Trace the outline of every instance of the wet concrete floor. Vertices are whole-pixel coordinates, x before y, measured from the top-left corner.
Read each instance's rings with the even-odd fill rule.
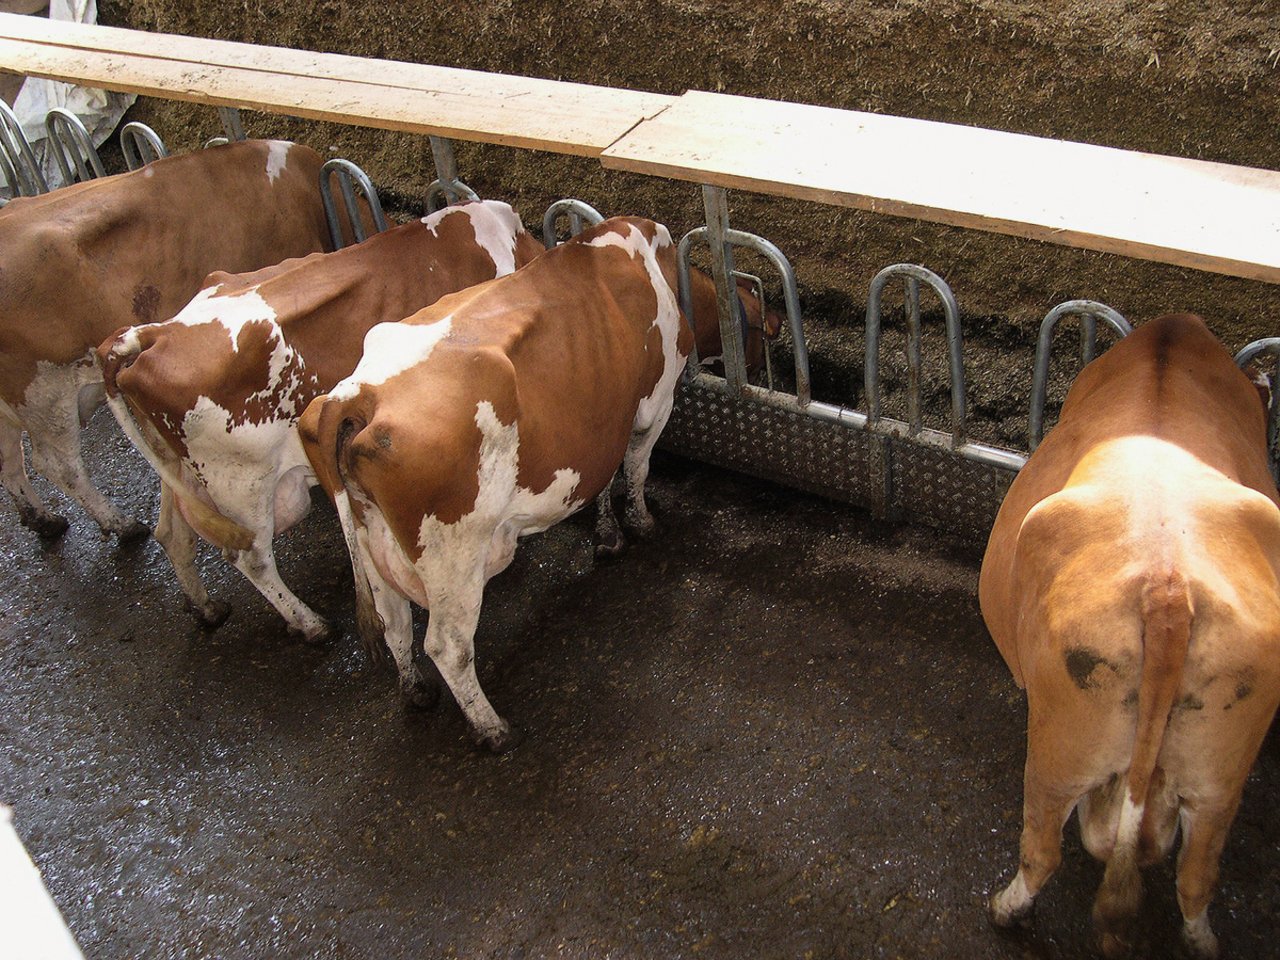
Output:
[[[425,715],[402,712],[391,675],[367,664],[355,640],[349,569],[332,511],[321,509],[281,541],[284,578],[345,629],[346,636],[321,650],[291,641],[267,603],[211,552],[203,564],[212,592],[236,605],[231,621],[207,634],[189,620],[160,549],[152,540],[123,553],[71,506],[72,530],[51,548],[20,527],[8,503],[0,520],[0,553],[9,570],[0,595],[0,799],[15,806],[15,823],[88,958],[608,958],[1073,957],[1089,955],[1089,906],[1101,874],[1068,825],[1063,868],[1043,895],[1032,930],[1010,937],[988,926],[983,901],[1016,867],[1025,707],[981,623],[974,595],[980,545],[874,521],[864,513],[659,454],[650,487],[660,530],[613,566],[593,564],[586,517],[524,542],[513,567],[490,583],[477,637],[481,681],[497,709],[526,732],[525,743],[502,758],[478,754],[451,699]],[[1276,798],[1280,793],[1280,745],[1274,732],[1265,745],[1223,860],[1223,885],[1210,913],[1227,957],[1276,957],[1280,933]],[[157,487],[144,466],[101,414],[89,433],[93,474],[145,519],[154,520]],[[1176,956],[1179,927],[1170,865],[1149,870],[1138,956]]]

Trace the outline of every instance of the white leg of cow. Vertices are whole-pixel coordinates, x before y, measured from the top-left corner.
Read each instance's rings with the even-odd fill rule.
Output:
[[[173,568],[188,605],[204,625],[211,628],[221,625],[230,614],[230,605],[224,601],[215,601],[210,598],[200,578],[195,562],[197,536],[177,507],[173,491],[167,482],[162,481],[159,516],[155,531],[155,538],[164,550]]]
[[[496,753],[504,752],[518,744],[518,736],[508,724],[498,716],[479,685],[474,665],[474,636],[479,619],[485,581],[483,574],[487,552],[487,544],[485,555],[463,568],[437,571],[438,575],[424,578],[431,604],[424,647],[465,715],[477,743]],[[437,568],[446,567],[445,563],[434,563]]]
[[[645,502],[644,489],[648,474],[651,454],[671,411],[672,405],[669,401],[663,407],[649,428],[633,434],[623,461],[623,472],[627,496],[626,519],[629,527],[643,536],[651,532],[654,526],[654,521]]]
[[[34,468],[80,504],[98,524],[104,534],[115,534],[124,542],[147,536],[149,530],[145,525],[125,515],[92,485],[81,455],[79,412],[75,395],[68,397],[58,397],[56,405],[39,408],[27,408],[23,414],[32,446]]]
[[[383,640],[393,659],[398,675],[400,696],[407,707],[426,710],[435,706],[439,697],[439,685],[424,678],[412,656],[413,646],[412,611],[410,602],[383,578],[370,557],[362,531],[357,540],[357,548],[360,553],[356,575],[364,577],[369,586],[376,611],[382,620]]]
[[[254,545],[248,550],[231,552],[228,558],[253,584],[286,621],[290,632],[299,634],[308,643],[319,643],[328,641],[333,633],[327,622],[294,595],[284,583],[277,569],[271,544],[272,525],[267,525],[265,535],[260,527],[249,527],[255,530]]]
[[[612,496],[613,480],[597,495],[596,503],[597,516],[595,528],[595,558],[600,559],[612,559],[620,555],[625,548],[625,541],[614,509]]]
[[[0,480],[11,495],[19,512],[22,523],[45,539],[54,539],[62,535],[70,525],[66,519],[51,512],[32,486],[26,468],[25,452],[22,443],[22,429],[5,416],[0,415]]]

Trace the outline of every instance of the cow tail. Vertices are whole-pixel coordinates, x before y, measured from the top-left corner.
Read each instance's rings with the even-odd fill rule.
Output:
[[[118,383],[119,372],[133,363],[144,348],[131,330],[115,338],[109,350],[99,352],[99,361],[103,374],[107,403],[124,433],[173,492],[183,512],[195,520],[205,536],[224,549],[243,551],[252,548],[255,538],[253,532],[222,514],[199,498],[188,493],[189,486],[177,466],[177,459],[171,450],[155,448],[144,435]]]
[[[1106,955],[1111,955],[1106,938],[1116,936],[1137,913],[1143,892],[1139,866],[1139,850],[1143,822],[1160,751],[1172,708],[1180,690],[1191,637],[1192,606],[1189,588],[1181,574],[1173,570],[1145,582],[1141,598],[1143,659],[1138,697],[1136,733],[1115,842],[1093,910],[1094,926],[1102,933]]]
[[[363,498],[363,494],[351,473],[350,442],[366,425],[364,418],[356,414],[343,402],[322,398],[314,402],[321,404],[314,442],[319,450],[332,452],[332,458],[323,464],[313,463],[320,480],[333,495],[352,565],[357,611],[357,628],[364,647],[373,662],[384,663],[390,659],[385,640],[385,622],[377,609],[351,502],[352,495]]]

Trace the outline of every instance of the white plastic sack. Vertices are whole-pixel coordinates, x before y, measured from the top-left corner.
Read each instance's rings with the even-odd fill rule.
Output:
[[[127,109],[137,99],[131,94],[115,93],[49,80],[28,77],[16,99],[14,111],[39,161],[50,189],[63,185],[63,178],[49,147],[45,122],[48,112],[55,107],[62,107],[76,114],[84,124],[96,147],[106,141]],[[55,20],[71,20],[84,23],[97,23],[96,0],[51,0],[49,18]]]

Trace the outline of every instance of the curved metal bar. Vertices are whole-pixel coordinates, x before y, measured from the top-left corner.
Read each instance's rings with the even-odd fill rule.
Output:
[[[229,138],[225,136],[214,136],[205,141],[203,145],[203,149],[219,146],[226,145],[231,142]]]
[[[568,216],[570,220],[570,237],[581,233],[586,225],[595,225],[603,221],[604,217],[595,208],[581,200],[565,198],[551,204],[544,215],[542,222],[542,235],[545,248],[550,249],[556,246],[556,223],[561,216]]]
[[[465,201],[477,201],[481,198],[468,186],[460,180],[446,181],[437,179],[428,186],[426,193],[426,214],[431,214],[449,205]]]
[[[168,156],[168,151],[159,135],[150,127],[140,122],[134,121],[123,126],[120,136],[120,144],[127,168],[131,171],[138,169],[150,162]]]
[[[1122,315],[1107,305],[1087,300],[1072,300],[1060,304],[1052,309],[1042,321],[1037,342],[1029,414],[1029,449],[1035,451],[1043,437],[1043,422],[1053,330],[1059,320],[1068,315],[1077,314],[1089,318],[1095,324],[1097,319],[1102,319],[1122,338],[1131,332],[1132,328]],[[1092,351],[1084,351],[1085,343],[1082,338],[1082,359],[1086,354],[1092,360]],[[1088,320],[1085,327],[1086,335],[1090,328]]]
[[[376,232],[385,231],[388,225],[376,191],[370,179],[364,171],[355,164],[345,159],[335,158],[323,163],[320,175],[320,191],[325,214],[335,250],[340,249],[347,245],[332,194],[332,181],[336,176],[343,198],[344,205],[357,243],[363,242],[367,236],[356,192],[362,194],[371,212]]]
[[[10,186],[18,196],[34,196],[48,192],[48,187],[38,162],[16,116],[6,102],[0,100],[0,153],[5,159],[3,169]]]
[[[1273,373],[1271,377],[1270,403],[1268,408],[1266,440],[1273,480],[1280,484],[1280,451],[1277,444],[1280,439],[1280,394],[1277,374]],[[1269,354],[1277,360],[1277,372],[1280,373],[1280,337],[1259,339],[1245,346],[1235,357],[1236,364],[1243,368],[1263,354]]]
[[[45,125],[52,153],[62,175],[64,183],[82,182],[99,177],[105,176],[105,170],[89,134],[82,121],[72,112],[63,108],[52,108],[47,115]]]
[[[909,436],[918,436],[922,431],[922,367],[921,348],[922,334],[919,293],[921,283],[928,285],[937,296],[943,308],[946,324],[951,392],[951,428],[953,447],[959,447],[967,441],[967,404],[963,357],[963,344],[958,304],[950,287],[939,275],[921,266],[903,263],[884,267],[872,280],[868,296],[866,323],[864,382],[868,410],[868,423],[874,428],[882,418],[879,375],[881,304],[884,288],[890,279],[899,276],[906,278],[908,382],[908,404]]]
[[[802,408],[811,403],[811,376],[794,269],[787,258],[775,244],[757,235],[731,228],[725,231],[726,242],[730,245],[753,250],[771,262],[782,279],[785,306],[792,343],[797,401]],[[690,279],[690,252],[694,239],[709,243],[709,231],[705,225],[693,229],[682,237],[677,247],[678,295],[682,312],[692,327],[692,305]],[[696,372],[698,362],[696,347],[690,353],[689,369]],[[751,277],[734,270],[734,276]],[[762,315],[765,306],[762,298],[761,303]]]

